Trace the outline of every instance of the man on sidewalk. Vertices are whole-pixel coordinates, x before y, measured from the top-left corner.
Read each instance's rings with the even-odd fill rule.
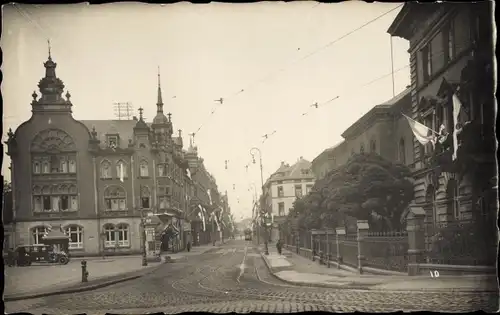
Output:
[[[276,242],[276,247],[279,255],[283,254],[282,253],[282,244],[281,239],[278,239],[277,244]]]

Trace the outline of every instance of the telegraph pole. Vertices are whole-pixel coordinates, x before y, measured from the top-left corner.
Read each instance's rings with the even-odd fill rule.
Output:
[[[118,119],[118,120],[122,120],[122,118],[125,118],[126,120],[130,120],[132,115],[133,109],[132,104],[129,102],[117,102],[113,103],[115,115]]]

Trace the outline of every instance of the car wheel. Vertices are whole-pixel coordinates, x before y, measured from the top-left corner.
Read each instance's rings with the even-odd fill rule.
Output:
[[[63,256],[62,255],[59,259],[59,262],[64,265],[68,263],[68,261],[69,261],[67,257]]]

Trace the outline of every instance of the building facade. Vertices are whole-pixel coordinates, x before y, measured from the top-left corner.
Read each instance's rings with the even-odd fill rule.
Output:
[[[20,125],[15,132],[9,131],[7,144],[12,163],[11,170],[13,198],[13,235],[15,245],[41,243],[43,237],[49,230],[60,229],[70,237],[70,250],[72,255],[86,255],[138,253],[146,243],[149,251],[158,250],[158,241],[173,250],[183,247],[184,227],[196,183],[189,176],[190,165],[184,151],[181,130],[175,135],[170,112],[165,116],[159,74],[158,79],[157,111],[152,123],[145,123],[140,108],[140,116],[131,120],[75,120],[72,115],[72,104],[69,92],[62,96],[64,89],[63,81],[56,76],[56,64],[50,56],[45,63],[45,75],[38,84],[40,95],[33,91],[32,117]],[[153,232],[155,241],[141,242],[141,218],[156,214],[162,224]]]
[[[487,216],[496,218],[497,200],[497,171],[495,159],[496,143],[494,135],[495,109],[494,99],[492,5],[489,1],[474,3],[444,3],[437,5],[414,3],[405,4],[388,31],[393,36],[397,36],[408,40],[410,44],[411,88],[411,117],[437,132],[442,125],[447,138],[443,143],[422,145],[414,138],[412,145],[415,162],[415,204],[426,209],[428,224],[475,219]],[[454,107],[459,109],[454,118]],[[456,159],[452,158],[456,151]]]
[[[314,174],[317,179],[323,178],[329,172],[337,167],[346,163],[350,157],[356,153],[371,152],[375,152],[390,161],[407,165],[411,168],[414,166],[413,151],[413,135],[407,120],[402,114],[410,116],[411,108],[411,102],[410,89],[408,88],[393,98],[382,104],[375,106],[342,133],[343,141],[335,146],[324,151],[312,161],[312,169]]]
[[[272,215],[273,221],[270,233],[270,240],[278,240],[280,228],[293,205],[295,200],[309,193],[314,184],[315,179],[311,169],[311,162],[300,157],[296,163],[291,166],[282,162],[280,167],[266,181],[264,185],[264,194],[261,202],[265,204],[260,206]]]

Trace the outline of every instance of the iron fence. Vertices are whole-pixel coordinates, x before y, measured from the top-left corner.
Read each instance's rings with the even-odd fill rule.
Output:
[[[343,264],[356,268],[358,267],[358,247],[357,234],[345,234],[345,240],[339,242],[340,255],[341,255]]]
[[[405,232],[370,232],[363,240],[363,245],[365,257],[365,266],[381,269],[402,272],[407,272],[408,264],[408,234]]]
[[[434,223],[435,222],[426,223],[426,235],[429,242],[427,253],[427,263],[458,265],[481,266],[492,266],[496,265],[497,242],[497,229],[495,220],[484,221],[460,220],[458,221]]]

